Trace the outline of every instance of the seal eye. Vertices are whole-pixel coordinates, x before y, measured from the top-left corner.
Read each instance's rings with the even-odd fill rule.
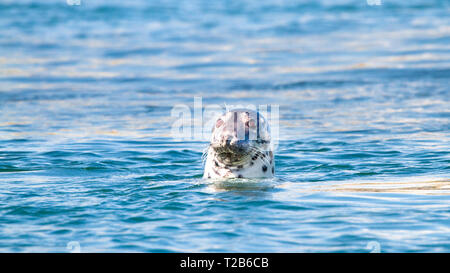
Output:
[[[224,124],[222,123],[224,123],[222,119],[218,119],[216,122],[216,128],[218,128]]]

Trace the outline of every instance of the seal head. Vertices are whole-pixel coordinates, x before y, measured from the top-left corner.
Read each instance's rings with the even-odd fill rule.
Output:
[[[253,178],[272,177],[274,173],[274,163],[270,135],[270,130],[267,122],[263,116],[258,112],[247,109],[237,109],[228,112],[216,120],[212,133],[210,145],[207,152],[207,158],[205,166],[204,178]]]

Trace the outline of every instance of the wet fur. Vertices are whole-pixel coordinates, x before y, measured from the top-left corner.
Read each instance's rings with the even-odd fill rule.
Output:
[[[217,139],[221,137],[222,133],[213,129],[213,134],[211,138],[211,142],[204,155],[206,157],[205,168],[203,177],[215,179],[222,178],[262,178],[273,177],[275,170],[274,156],[270,141],[270,134],[268,125],[261,115],[261,129],[260,127],[261,134],[257,139],[249,141],[249,145],[241,150],[236,148],[232,149],[228,147],[219,145]],[[230,123],[229,115],[237,111],[239,113],[241,120],[244,119],[243,113],[251,112],[251,110],[239,110],[231,111],[220,118]],[[259,112],[257,117],[260,117]]]

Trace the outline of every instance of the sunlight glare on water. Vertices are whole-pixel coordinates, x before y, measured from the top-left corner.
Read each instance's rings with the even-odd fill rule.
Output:
[[[0,2],[0,239],[0,252],[65,252],[79,246],[80,252],[331,252],[368,252],[368,242],[379,242],[381,252],[450,252],[450,89],[450,2],[437,0],[385,1],[379,6],[368,5],[366,0],[320,1],[209,1],[203,0],[175,1],[81,1],[79,6],[68,5],[65,0],[30,1],[22,0]],[[260,181],[229,181],[218,183],[202,180],[202,152],[208,144],[204,141],[173,139],[171,109],[178,104],[194,105],[194,97],[201,97],[204,104],[277,104],[280,112],[280,143],[275,153],[276,179]]]

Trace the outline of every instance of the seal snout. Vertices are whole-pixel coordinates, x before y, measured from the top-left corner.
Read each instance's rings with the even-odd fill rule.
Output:
[[[222,145],[230,148],[236,146],[243,146],[246,142],[242,140],[239,140],[237,137],[233,136],[224,136],[222,140]]]
[[[234,145],[235,142],[236,144],[236,142],[232,136],[227,136],[223,138],[222,142],[224,146],[229,146]],[[232,143],[233,141],[233,144]]]
[[[244,140],[241,140],[235,136],[231,135],[226,135],[221,138],[219,145],[214,146],[214,148],[217,152],[221,153],[222,152],[230,153],[234,153],[238,154],[245,153],[248,147],[248,141]]]

